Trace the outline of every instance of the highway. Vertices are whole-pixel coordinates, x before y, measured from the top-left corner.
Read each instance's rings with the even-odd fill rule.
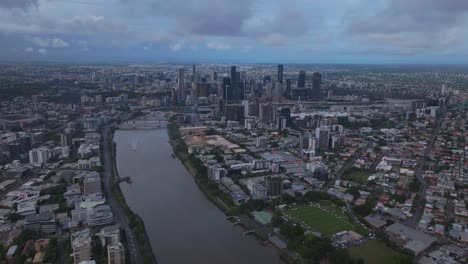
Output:
[[[129,220],[123,208],[117,200],[112,194],[111,189],[111,184],[118,184],[118,180],[113,176],[116,175],[113,157],[113,152],[111,132],[111,126],[107,126],[102,128],[103,167],[104,165],[103,178],[104,188],[108,203],[112,210],[115,220],[125,232],[126,236],[126,245],[130,253],[130,263],[143,263],[143,260],[139,246],[135,236],[129,224]]]

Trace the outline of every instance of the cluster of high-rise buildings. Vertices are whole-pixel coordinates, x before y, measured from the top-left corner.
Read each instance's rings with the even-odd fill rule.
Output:
[[[227,104],[239,103],[244,100],[249,100],[253,97],[264,98],[282,98],[287,100],[292,99],[297,99],[319,101],[322,99],[322,75],[318,72],[313,72],[310,85],[306,81],[306,72],[301,70],[296,78],[289,77],[285,79],[284,67],[281,63],[277,68],[277,75],[274,79],[269,74],[260,79],[248,78],[246,73],[239,71],[236,66],[231,66],[229,73],[219,77],[218,72],[213,71],[208,75],[201,77],[196,70],[196,65],[193,64],[191,78],[186,78],[186,72],[184,68],[178,68],[176,92],[178,103],[193,104],[199,97],[206,97],[215,96],[219,99],[221,99]]]

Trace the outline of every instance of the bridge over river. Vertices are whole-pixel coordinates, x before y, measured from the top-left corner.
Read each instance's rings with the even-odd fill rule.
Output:
[[[160,112],[153,112],[151,113],[133,120],[130,120],[123,123],[119,125],[119,129],[126,130],[150,130],[155,129],[166,128],[167,123],[168,123],[166,115],[168,113]]]

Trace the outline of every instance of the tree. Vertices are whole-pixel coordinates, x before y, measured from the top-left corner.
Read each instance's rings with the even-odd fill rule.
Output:
[[[55,263],[57,258],[57,238],[51,238],[51,239],[46,249],[44,258],[44,262],[47,263]]]
[[[277,227],[281,225],[283,222],[281,214],[278,212],[274,212],[273,216],[272,217],[271,223],[273,227]]]
[[[16,222],[22,218],[19,214],[14,213],[10,213],[8,216],[8,220],[10,220],[12,222]]]
[[[411,182],[410,181],[409,187],[408,185],[410,191],[413,192],[418,192],[420,188],[420,184],[417,178],[415,176]]]
[[[347,193],[353,195],[354,200],[359,199],[360,197],[360,193],[358,188],[353,186],[347,189],[345,193]]]

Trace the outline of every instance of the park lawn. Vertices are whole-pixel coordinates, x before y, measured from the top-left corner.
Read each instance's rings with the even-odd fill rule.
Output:
[[[315,205],[305,205],[303,206],[298,206],[288,211],[290,215],[298,219],[313,229],[325,235],[329,236],[341,231],[349,230],[353,230],[358,231],[358,228],[352,223],[347,214],[343,213],[338,207],[331,205],[326,205],[321,207],[327,209],[327,211]]]
[[[355,171],[351,171],[353,172],[347,173],[346,175],[342,175],[344,176],[343,179],[349,180],[363,184],[366,184],[368,181],[368,177],[372,174],[363,172]]]
[[[394,256],[403,255],[384,244],[386,243],[379,240],[371,240],[361,245],[356,247],[352,247],[348,249],[351,257],[356,258],[362,258],[366,264],[380,263],[384,263],[390,259]]]

